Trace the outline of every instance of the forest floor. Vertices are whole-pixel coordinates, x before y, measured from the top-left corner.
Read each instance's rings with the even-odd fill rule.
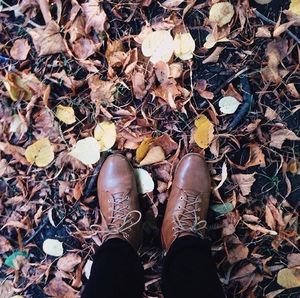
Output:
[[[161,297],[160,277],[163,255],[160,240],[160,228],[175,167],[182,156],[189,152],[198,152],[208,161],[213,183],[207,233],[223,287],[228,297],[300,297],[299,211],[300,201],[300,29],[300,10],[292,15],[289,0],[275,0],[262,6],[253,0],[231,0],[235,13],[223,27],[218,26],[208,17],[214,1],[169,1],[145,0],[141,1],[93,0],[0,0],[0,271],[0,298],[19,294],[25,297],[78,297],[86,281],[95,250],[101,241],[96,228],[100,218],[95,186],[95,179],[107,154],[118,151],[127,156],[135,168],[143,167],[154,181],[155,188],[140,194],[143,218],[144,244],[140,252],[145,270],[145,297]],[[180,33],[190,33],[195,44],[191,58],[187,59],[174,55],[165,60],[153,64],[142,48],[143,42],[151,31],[169,31],[173,37]],[[93,150],[87,146],[71,156],[77,142],[93,136],[105,145],[97,162],[86,161]],[[237,110],[230,113],[220,109],[220,99],[229,96],[240,102]],[[56,252],[45,254],[46,239],[54,239],[63,244],[63,255]],[[111,126],[104,126],[98,139],[93,130],[100,122]],[[206,44],[208,33],[216,40],[210,45]],[[197,119],[201,119],[203,126],[195,127]],[[160,46],[152,40],[151,49]],[[42,145],[35,142],[40,139],[44,140]]]

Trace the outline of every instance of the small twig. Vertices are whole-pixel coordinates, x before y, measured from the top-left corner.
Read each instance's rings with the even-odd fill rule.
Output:
[[[262,14],[256,9],[253,9],[255,15],[261,19],[262,20],[269,24],[274,25],[276,25],[276,22],[268,18]],[[286,31],[288,35],[292,38],[299,44],[300,44],[300,39],[288,29]]]

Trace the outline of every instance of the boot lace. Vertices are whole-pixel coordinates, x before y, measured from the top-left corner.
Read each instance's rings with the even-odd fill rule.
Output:
[[[117,193],[113,194],[109,193],[110,198],[108,200],[109,206],[110,204],[109,210],[112,211],[112,215],[110,219],[110,223],[107,223],[104,217],[101,212],[102,222],[102,228],[100,232],[102,237],[103,241],[112,235],[120,235],[128,240],[130,232],[135,225],[140,222],[142,216],[141,212],[137,210],[133,210],[128,212],[129,204],[130,196],[129,198],[129,193]]]
[[[185,203],[183,208],[180,207],[180,213],[176,213],[174,217],[174,222],[175,224],[173,229],[175,238],[176,237],[183,233],[191,233],[196,234],[201,236],[201,230],[205,229],[207,224],[206,220],[201,220],[197,214],[200,212],[201,208],[200,206],[202,201],[201,197],[201,193],[196,195],[194,193],[182,190],[181,189],[182,193],[180,200],[184,201]]]

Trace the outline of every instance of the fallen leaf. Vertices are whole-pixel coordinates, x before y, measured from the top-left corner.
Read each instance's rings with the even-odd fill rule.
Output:
[[[94,137],[98,142],[99,144],[100,152],[106,151],[113,147],[115,143],[117,135],[116,128],[115,124],[113,122],[103,121],[105,122],[98,123],[95,128],[94,133]]]
[[[3,254],[13,249],[12,248],[12,247],[8,240],[3,236],[0,235],[0,254]]]
[[[101,80],[100,79],[97,75],[93,75],[95,76],[91,76],[88,80],[89,87],[91,90],[91,99],[96,105],[101,104],[107,106],[111,106],[115,99],[114,94],[115,96],[116,90],[117,90],[114,82]]]
[[[221,180],[218,185],[214,188],[215,191],[219,189],[224,183],[226,180],[228,176],[227,167],[226,162],[224,162],[222,166],[221,179]]]
[[[10,96],[13,101],[16,101],[21,99],[30,100],[35,93],[38,93],[39,89],[44,89],[44,85],[32,74],[28,74],[19,72],[8,72],[5,77],[3,81],[4,84]]]
[[[86,277],[88,280],[90,277],[91,271],[93,263],[93,261],[89,260],[88,259],[85,265],[83,270]]]
[[[219,59],[220,55],[224,49],[224,47],[216,47],[216,48],[207,58],[202,61],[203,64],[212,63],[217,63]]]
[[[100,159],[100,155],[99,144],[97,140],[95,138],[91,137],[87,137],[78,141],[73,149],[69,154],[73,157],[77,159],[86,165],[91,165],[95,163]]]
[[[289,11],[297,15],[300,15],[300,1],[298,0],[291,0],[289,8]]]
[[[287,129],[281,129],[276,131],[271,134],[271,139],[270,146],[274,147],[278,149],[281,149],[283,144],[285,140],[295,141],[299,141],[300,139],[295,133]]]
[[[9,267],[13,268],[17,270],[19,270],[24,262],[25,258],[28,256],[28,252],[26,251],[22,251],[18,250],[16,251],[8,257],[6,259],[4,264]]]
[[[212,141],[214,137],[214,127],[213,125],[208,119],[205,115],[201,115],[195,122],[196,130],[195,129],[194,139],[198,146],[203,149],[207,148]]]
[[[231,96],[224,96],[219,102],[219,106],[222,113],[227,114],[231,114],[235,113],[235,112],[241,103],[235,98]]]
[[[72,45],[72,47],[73,51],[78,59],[85,60],[96,52],[97,48],[97,47],[92,40],[87,38],[81,37],[81,38],[75,41]]]
[[[254,178],[255,174],[255,173],[251,174],[235,174],[231,176],[232,179],[234,183],[238,184],[239,187],[243,196],[249,195],[248,194],[251,192],[251,188],[256,179]]]
[[[151,137],[146,137],[139,146],[136,151],[136,159],[139,164],[145,157],[149,150],[151,145],[153,142],[153,138]]]
[[[209,20],[214,23],[215,23],[220,27],[222,27],[230,22],[234,15],[234,8],[232,4],[228,2],[222,2],[218,3],[215,3],[211,8],[209,14]]]
[[[27,39],[16,39],[10,51],[10,54],[13,59],[18,60],[22,60],[20,61],[26,60],[28,54],[31,48],[30,47],[28,43]]]
[[[228,251],[228,261],[230,264],[234,264],[238,262],[247,258],[249,253],[249,249],[245,246],[241,244],[239,245],[237,245],[233,248]]]
[[[60,33],[60,28],[58,24],[54,21],[52,19],[47,25],[45,29],[40,28],[28,29],[28,32],[32,38],[34,45],[39,56],[48,55],[65,52],[66,51],[66,47],[63,38]]]
[[[215,38],[213,34],[208,34],[206,38],[206,41],[203,46],[205,47],[203,48],[209,49],[213,48],[218,42],[229,42],[228,38],[224,37],[225,38],[215,39]]]
[[[92,28],[98,33],[102,33],[104,30],[104,26],[107,18],[105,12],[100,7],[100,1],[98,0],[90,0],[87,2],[82,4],[82,9],[85,19],[86,19],[85,32],[87,34],[91,32]]]
[[[137,184],[138,193],[143,194],[145,194],[153,191],[154,189],[154,182],[152,178],[148,172],[146,170],[142,169],[135,169],[134,172],[136,178]]]
[[[273,0],[255,0],[255,2],[260,3],[258,4],[264,5],[269,3]]]
[[[13,281],[11,280],[0,280],[0,296],[1,298],[10,297],[12,296],[15,290],[14,289]]]
[[[55,114],[58,119],[66,124],[70,125],[71,124],[75,123],[76,121],[74,109],[71,107],[60,105],[58,105],[56,110],[56,114]]]
[[[159,31],[154,31],[148,34],[144,40],[143,39],[142,48],[142,52],[145,57],[150,57],[150,61],[154,64],[155,64],[159,61],[161,61],[168,62],[171,58],[173,54],[174,50],[174,41],[172,36],[171,35],[170,31],[162,30],[157,30]]]
[[[176,79],[176,78],[180,78],[183,72],[183,64],[181,63],[172,63],[169,67],[170,74],[169,76]]]
[[[300,267],[300,253],[292,253],[287,256],[288,263],[288,267],[290,268],[294,267]],[[297,268],[299,269],[300,269],[300,268]]]
[[[225,202],[227,203],[219,204],[215,204],[210,206],[210,209],[219,214],[225,214],[231,212],[234,208],[233,204],[230,202]]]
[[[21,115],[18,114],[16,114],[12,116],[10,124],[9,132],[12,133],[16,134],[17,137],[20,138],[27,132],[28,128],[28,127],[24,119],[19,116]]]
[[[276,236],[278,233],[276,231],[272,230],[270,230],[264,227],[259,225],[255,225],[246,223],[244,223],[247,227],[254,231],[261,232],[259,233],[265,234],[269,234],[273,236]]]
[[[78,254],[74,253],[69,253],[59,259],[57,263],[57,268],[60,270],[67,272],[73,272],[75,267],[79,264],[81,263],[81,258]]]
[[[176,34],[174,40],[174,55],[182,60],[188,60],[192,58],[193,57],[193,53],[195,49],[195,42],[193,38],[190,33],[178,33],[180,34]]]
[[[277,275],[277,283],[281,286],[288,289],[298,287],[300,287],[300,269],[292,268],[294,269],[284,268],[279,271]]]
[[[161,4],[161,5],[167,8],[173,8],[178,7],[182,2],[183,4],[184,0],[167,0],[165,1]]]
[[[63,250],[63,243],[57,240],[58,239],[53,239],[47,238],[43,243],[43,250],[46,254],[51,256],[58,257],[62,256],[64,251]]]
[[[154,145],[162,147],[162,148],[166,154],[167,155],[168,155],[177,150],[178,146],[178,145],[169,135],[165,134],[163,135],[158,137],[154,139]]]
[[[163,84],[167,82],[170,75],[170,71],[169,67],[167,63],[162,61],[160,61],[156,63],[154,67],[155,67],[155,73],[157,78],[159,82]]]
[[[267,107],[265,113],[265,117],[269,120],[271,121],[276,119],[277,117],[278,119],[278,115],[277,112],[272,109],[269,107]]]
[[[55,277],[43,288],[44,292],[47,296],[59,298],[73,298],[78,297],[76,294],[75,290],[71,287],[65,282],[63,281],[61,277]]]
[[[160,162],[164,160],[165,160],[165,154],[163,150],[160,146],[155,146],[150,149],[144,158],[140,163],[140,166],[144,166],[149,165]]]
[[[44,167],[48,165],[53,161],[54,157],[54,152],[51,144],[48,138],[43,138],[38,140],[31,145],[26,148],[25,155],[26,158],[29,163],[34,164],[34,163],[39,167]]]

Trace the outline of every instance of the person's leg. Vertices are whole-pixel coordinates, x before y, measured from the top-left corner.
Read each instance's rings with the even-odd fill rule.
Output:
[[[119,297],[141,298],[143,293],[144,288],[143,267],[136,252],[128,242],[118,238],[114,238],[107,241],[99,248],[95,255],[93,264],[89,280],[84,290],[82,297],[85,298],[121,298]]]
[[[179,298],[183,297],[194,298],[204,297],[215,298],[224,297],[223,293],[212,258],[209,245],[203,238],[205,232],[207,212],[208,208],[211,188],[211,182],[209,173],[205,161],[197,154],[192,153],[185,156],[179,163],[174,176],[171,192],[168,201],[161,232],[162,243],[167,252],[162,279],[162,287],[165,298]]]
[[[214,298],[220,298],[225,297],[217,274],[216,267],[212,259],[209,243],[207,241],[197,237],[191,236],[184,236],[176,239],[172,244],[166,256],[162,276],[162,290],[165,298],[180,298],[184,297],[193,298],[205,297]]]
[[[122,297],[127,298],[141,298],[144,289],[143,280],[143,268],[138,258],[137,251],[141,243],[142,228],[140,211],[136,184],[133,169],[124,156],[115,154],[108,157],[104,163],[100,171],[97,183],[97,189],[99,204],[101,212],[101,227],[99,234],[103,243],[96,254],[89,281],[84,292],[83,297],[90,298],[118,298]]]

